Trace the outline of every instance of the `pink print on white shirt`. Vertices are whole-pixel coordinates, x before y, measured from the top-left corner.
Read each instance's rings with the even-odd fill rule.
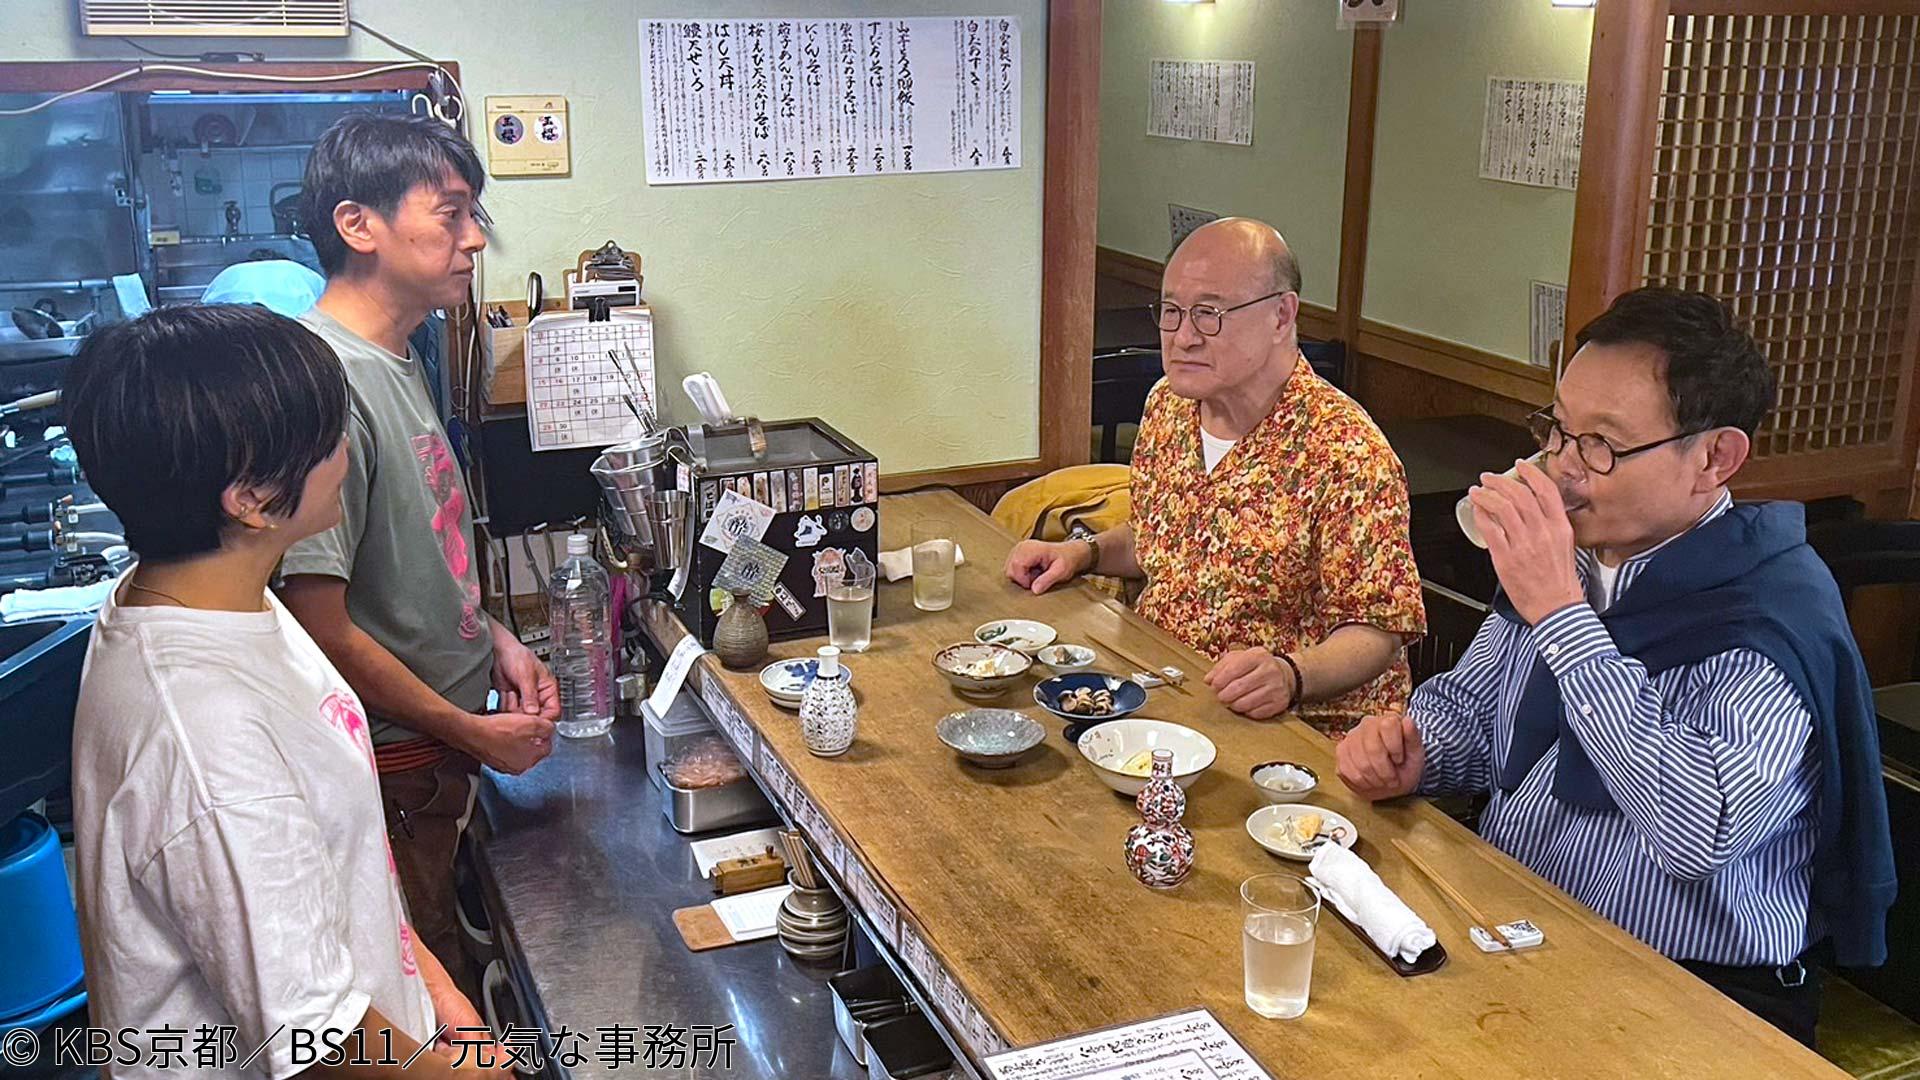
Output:
[[[399,925],[399,933],[401,945],[401,962],[403,973],[407,976],[415,976],[419,970],[414,948],[412,931],[406,921],[402,920]]]
[[[447,568],[461,588],[463,595],[463,612],[457,631],[463,640],[474,640],[485,628],[479,614],[481,597],[464,527],[465,495],[459,479],[458,467],[439,431],[413,437],[411,444],[416,457],[423,467],[423,477],[438,506],[430,524],[440,544]]]
[[[346,735],[363,753],[371,769],[378,773],[367,724],[357,700],[350,692],[337,689],[328,694],[320,703],[320,716],[332,727]]]

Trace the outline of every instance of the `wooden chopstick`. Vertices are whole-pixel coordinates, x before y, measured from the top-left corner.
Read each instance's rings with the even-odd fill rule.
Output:
[[[814,875],[810,858],[804,841],[796,831],[782,831],[780,837],[787,859],[794,871],[796,881],[801,887],[811,889],[819,887]]]
[[[1143,672],[1160,678],[1167,685],[1181,693],[1192,697],[1191,692],[1182,685],[1184,678],[1179,682],[1168,680],[1158,666],[1150,665],[1131,657],[1112,646],[1091,635],[1087,635],[1087,639],[1095,645],[1121,659],[1128,665],[1136,668]]]
[[[1489,918],[1424,860],[1404,839],[1395,837],[1392,841],[1394,847],[1444,895],[1457,907],[1501,942],[1509,951],[1513,950],[1513,945],[1496,923]]]

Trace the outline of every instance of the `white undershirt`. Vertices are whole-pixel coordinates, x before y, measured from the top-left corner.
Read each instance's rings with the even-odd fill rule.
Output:
[[[1210,473],[1234,446],[1237,440],[1219,438],[1208,433],[1202,426],[1200,431],[1202,443],[1204,464],[1207,472]]]
[[[1614,593],[1614,585],[1624,565],[1609,566],[1596,558],[1593,564],[1594,585],[1589,590],[1590,603],[1602,614],[1610,606]]]

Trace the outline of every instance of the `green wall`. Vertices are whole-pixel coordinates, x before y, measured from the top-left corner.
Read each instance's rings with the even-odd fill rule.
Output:
[[[527,270],[539,269],[553,290],[581,251],[613,238],[644,256],[647,295],[657,315],[658,377],[670,418],[694,416],[677,385],[686,373],[707,369],[720,378],[736,408],[768,418],[820,415],[876,453],[889,473],[1031,457],[1038,453],[1038,360],[1046,25],[1043,0],[972,0],[961,6],[925,0],[817,0],[772,7],[729,0],[589,0],[561,5],[478,0],[452,5],[390,0],[353,0],[353,17],[423,52],[458,61],[473,113],[488,94],[565,93],[574,144],[571,177],[491,181],[485,202],[499,226],[484,266],[487,299],[521,296]],[[1019,170],[757,184],[648,187],[644,179],[638,21],[646,17],[761,18],[769,16],[1014,14],[1021,19],[1023,59],[1023,165]],[[79,36],[73,0],[5,0],[10,36],[0,47],[0,61],[135,56],[129,44]],[[152,38],[142,43],[163,52],[258,49],[275,58],[394,58],[393,50],[358,31],[344,42]]]
[[[1524,361],[1528,355],[1531,280],[1566,283],[1572,231],[1574,193],[1480,179],[1478,173],[1486,79],[1492,75],[1584,81],[1592,22],[1590,10],[1553,8],[1547,0],[1414,0],[1403,5],[1403,21],[1385,31],[1364,309],[1364,317]]]
[[[1167,202],[1264,218],[1282,228],[1304,264],[1307,300],[1329,306],[1335,302],[1352,40],[1325,0],[1225,0],[1188,6],[1155,0],[1108,0],[1103,10],[1100,244],[1160,260],[1167,254]],[[1552,8],[1547,0],[1408,0],[1402,21],[1385,29],[1364,310],[1365,317],[1524,361],[1528,349],[1529,281],[1566,282],[1573,204],[1572,192],[1522,187],[1477,177],[1485,80],[1492,75],[1584,80],[1592,19],[1589,11]],[[1154,59],[1251,59],[1256,62],[1255,139],[1251,148],[1150,138],[1145,134],[1147,63]]]
[[[1335,301],[1351,42],[1335,25],[1335,10],[1329,0],[1232,0],[1190,5],[1154,0],[1108,0],[1103,6],[1099,244],[1156,260],[1165,260],[1170,243],[1167,203],[1259,218],[1274,224],[1286,236],[1303,268],[1305,300],[1331,306]],[[1255,64],[1254,137],[1251,147],[1150,137],[1146,134],[1148,63],[1156,59],[1254,60]]]

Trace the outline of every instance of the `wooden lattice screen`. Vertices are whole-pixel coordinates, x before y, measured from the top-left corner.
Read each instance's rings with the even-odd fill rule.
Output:
[[[1730,300],[1764,345],[1780,376],[1780,406],[1759,436],[1745,486],[1805,497],[1906,487],[1913,477],[1912,373],[1920,324],[1920,2],[1827,0],[1612,0],[1612,26],[1602,1],[1590,74],[1589,124],[1570,290],[1569,327],[1577,327],[1622,289],[1644,282],[1699,289]],[[1619,221],[1596,222],[1601,208]],[[1601,236],[1612,250],[1597,258]]]

